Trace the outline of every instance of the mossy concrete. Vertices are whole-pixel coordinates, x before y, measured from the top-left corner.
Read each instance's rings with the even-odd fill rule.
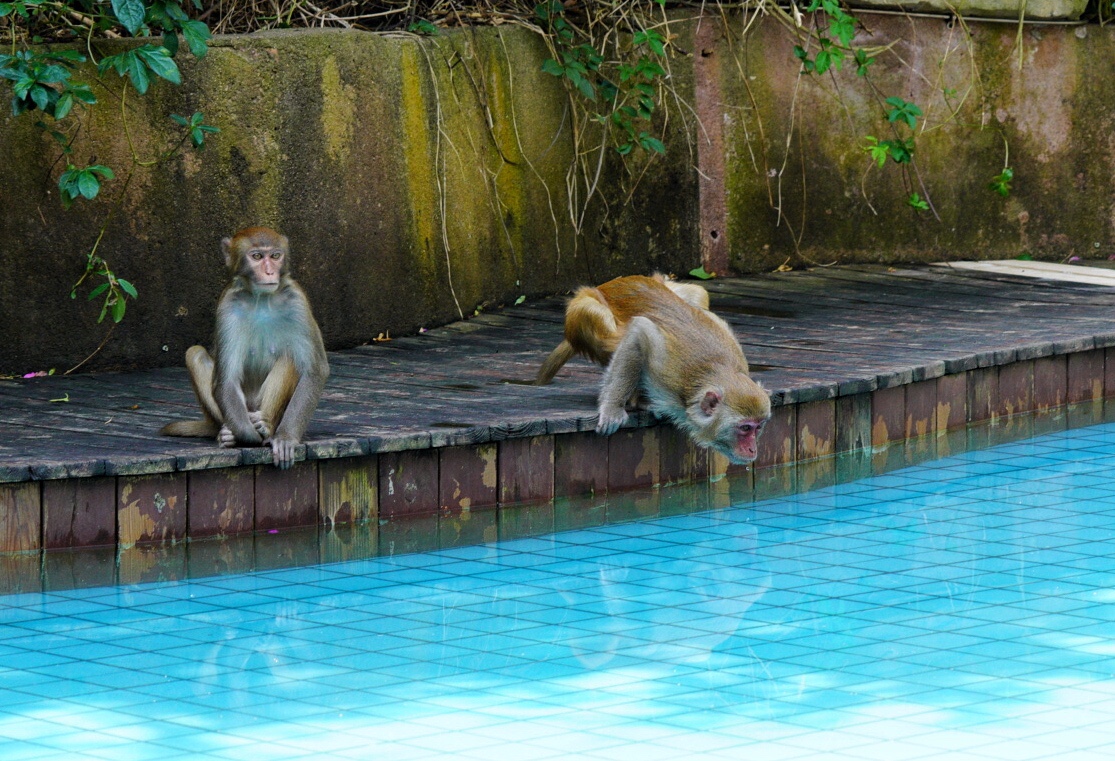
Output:
[[[712,160],[698,115],[719,119],[728,260],[738,273],[813,262],[902,261],[972,258],[1102,256],[1115,252],[1115,79],[1097,75],[1115,62],[1115,30],[1096,26],[1023,28],[1002,24],[947,25],[939,19],[872,18],[857,45],[896,44],[871,69],[880,93],[916,102],[926,113],[918,128],[916,172],[904,176],[896,164],[873,168],[863,149],[864,136],[892,137],[878,99],[849,66],[826,77],[801,77],[789,32],[769,17],[750,25],[731,15],[710,46],[695,46],[696,20],[677,14],[670,22],[669,91],[655,122],[669,149],[665,157],[597,151],[593,131],[559,80],[540,70],[550,53],[539,35],[523,28],[465,28],[426,38],[343,31],[291,31],[217,38],[204,60],[183,59],[183,86],[156,83],[146,97],[130,96],[125,107],[137,157],[152,158],[173,145],[180,134],[167,115],[200,112],[220,130],[201,152],[188,150],[152,168],[140,168],[122,195],[133,149],[123,136],[116,82],[93,85],[102,103],[84,119],[72,162],[110,164],[121,176],[97,200],[63,211],[57,199],[57,147],[26,118],[0,117],[0,268],[0,374],[70,368],[100,345],[108,327],[95,325],[96,306],[67,297],[109,211],[119,202],[98,250],[118,274],[136,283],[141,295],[87,370],[179,364],[188,345],[210,340],[215,302],[225,280],[218,239],[245,225],[270,224],[291,237],[295,274],[309,294],[330,348],[343,348],[428,327],[513,302],[630,272],[686,272],[701,263],[699,166]],[[1004,199],[987,188],[1006,161],[1015,172],[1012,194]],[[694,57],[705,62],[703,93],[714,93],[717,103],[696,103]],[[929,198],[937,214],[912,211],[904,201],[911,190]]]
[[[784,264],[919,261],[954,259],[1108,257],[1115,249],[1115,80],[1095,74],[1115,62],[1115,30],[1097,26],[1023,27],[990,23],[962,26],[929,20],[871,17],[868,31],[860,30],[856,46],[892,45],[869,69],[876,93],[855,72],[854,62],[821,77],[802,75],[792,60],[794,40],[773,19],[758,20],[741,43],[739,19],[727,33],[737,41],[720,64],[725,100],[736,108],[726,111],[727,188],[733,268],[739,271],[762,271]],[[889,159],[881,169],[865,153],[867,135],[883,140],[912,134],[905,126],[887,122],[883,99],[892,95],[917,104],[924,113],[917,123],[915,163],[908,173]],[[1004,199],[988,186],[1006,165],[1013,169],[1012,191]],[[905,202],[913,191],[932,203],[932,211],[916,211]]]

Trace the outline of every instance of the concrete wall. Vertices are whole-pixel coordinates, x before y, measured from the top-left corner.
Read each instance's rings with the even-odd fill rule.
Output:
[[[1025,27],[1020,57],[1014,25],[875,16],[862,12],[868,30],[856,44],[898,43],[873,68],[880,93],[915,101],[929,114],[918,140],[917,187],[906,187],[896,165],[873,169],[862,150],[862,135],[890,136],[876,98],[850,66],[832,76],[800,78],[791,35],[772,19],[709,20],[675,19],[671,82],[675,89],[662,112],[668,156],[625,163],[606,150],[602,191],[579,226],[573,223],[586,186],[574,168],[573,114],[561,82],[539,70],[549,53],[537,35],[515,27],[465,29],[423,39],[337,31],[287,32],[217,39],[205,60],[184,63],[184,86],[155,85],[147,97],[127,100],[128,119],[141,158],[163,151],[177,136],[167,114],[201,112],[222,130],[205,148],[138,172],[121,200],[121,181],[107,184],[101,198],[64,212],[58,204],[56,151],[27,118],[0,117],[0,374],[71,367],[104,338],[94,305],[67,297],[108,210],[121,201],[99,251],[141,294],[102,352],[85,370],[180,363],[186,346],[210,340],[214,303],[225,281],[218,245],[220,237],[250,223],[276,226],[291,237],[296,275],[312,299],[330,349],[356,345],[388,331],[396,336],[516,299],[630,272],[685,272],[704,261],[746,272],[811,262],[1110,255],[1115,252],[1115,82],[1104,74],[1115,60],[1115,29],[1092,26]],[[115,94],[97,86],[102,103],[84,123],[73,161],[107,163],[124,175],[130,162]],[[986,188],[1003,164],[1007,144],[1015,191],[1005,200]],[[904,205],[909,189],[928,194],[941,221]],[[954,118],[942,93],[947,87],[963,98]]]

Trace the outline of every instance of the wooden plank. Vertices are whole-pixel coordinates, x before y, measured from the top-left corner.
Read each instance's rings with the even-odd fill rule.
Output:
[[[318,461],[320,522],[327,527],[356,523],[374,522],[378,518],[379,460],[377,455],[362,456]]]
[[[549,435],[518,439],[511,439],[499,442],[498,456],[499,488],[499,500],[501,504],[546,501],[554,497],[554,437]]]
[[[227,537],[252,532],[255,526],[255,474],[252,466],[191,471],[187,476],[188,531],[191,539],[219,536]]]
[[[20,552],[36,550],[42,548],[41,488],[38,482],[26,482],[14,484],[0,484],[0,552]]]
[[[123,549],[145,544],[162,544],[185,539],[187,524],[187,478],[185,472],[150,475],[128,476],[117,479],[117,530],[119,544]],[[129,578],[147,578],[137,569],[135,574]],[[140,552],[143,558],[154,557]],[[147,560],[143,560],[140,565],[146,567]]]
[[[42,485],[43,523],[43,546],[47,549],[106,546],[116,546],[116,483],[114,478],[79,478],[45,481]]]
[[[254,466],[254,482],[255,526],[256,531],[276,530],[317,525],[319,519],[317,462],[294,462],[290,469],[282,470],[270,464]]]

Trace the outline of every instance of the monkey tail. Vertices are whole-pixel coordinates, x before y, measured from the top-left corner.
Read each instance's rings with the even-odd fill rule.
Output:
[[[549,384],[555,375],[574,355],[574,351],[571,345],[567,340],[563,340],[553,351],[549,356],[540,369],[536,377],[535,384],[540,386]]]
[[[219,432],[221,426],[214,420],[208,417],[202,420],[186,421],[178,421],[167,424],[158,432],[162,435],[182,437],[215,438]]]

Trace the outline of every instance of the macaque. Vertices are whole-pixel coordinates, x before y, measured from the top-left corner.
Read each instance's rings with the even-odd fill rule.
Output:
[[[620,277],[598,287],[580,287],[567,305],[564,338],[542,366],[535,381],[538,386],[549,383],[560,368],[576,354],[606,367],[599,398],[597,432],[606,436],[616,431],[629,417],[624,405],[641,393],[650,411],[683,429],[697,445],[717,451],[738,465],[750,462],[757,457],[757,441],[770,415],[770,395],[749,376],[749,368],[742,350],[727,324],[709,311],[709,293],[699,285],[670,282],[658,275]]]
[[[330,372],[322,337],[305,293],[289,274],[289,243],[286,237],[266,227],[249,227],[220,242],[232,280],[221,295],[217,309],[213,357],[204,347],[195,345],[186,352],[186,361],[194,391],[205,417],[201,420],[172,422],[160,431],[169,436],[215,437],[220,447],[271,446],[275,466],[286,469],[294,462],[295,446],[301,441]]]

